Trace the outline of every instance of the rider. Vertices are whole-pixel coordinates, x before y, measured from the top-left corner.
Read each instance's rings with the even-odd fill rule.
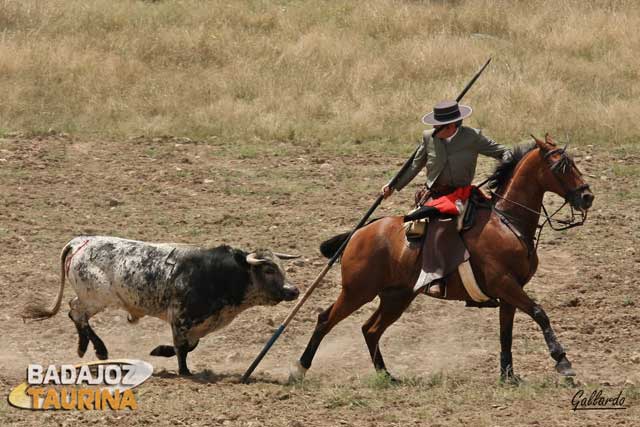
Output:
[[[393,189],[387,184],[382,189],[383,198],[388,198],[396,190],[401,191],[426,165],[427,173],[426,187],[428,192],[426,198],[426,207],[421,207],[420,211],[404,219],[411,220],[426,216],[449,215],[459,213],[452,202],[457,198],[467,199],[475,172],[478,154],[482,154],[493,158],[507,160],[511,155],[511,151],[506,147],[486,137],[481,131],[462,125],[463,120],[471,115],[472,109],[468,106],[460,105],[455,101],[446,100],[437,104],[432,111],[422,118],[423,123],[434,127],[434,129],[424,131],[422,142],[411,165],[398,179]],[[423,283],[416,287],[430,285],[426,291],[433,296],[442,296],[442,288],[438,280],[431,283]],[[434,130],[438,132],[436,138],[432,137]],[[416,203],[423,204],[425,200]],[[431,244],[426,240],[424,244]]]

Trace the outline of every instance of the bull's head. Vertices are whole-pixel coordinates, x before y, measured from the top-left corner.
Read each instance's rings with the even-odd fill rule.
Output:
[[[281,260],[298,258],[298,256],[276,253],[269,250],[259,250],[246,255],[246,261],[250,266],[253,283],[266,295],[269,304],[276,304],[282,301],[291,301],[296,299],[299,295],[299,290],[293,285],[287,282],[285,272],[282,266]]]

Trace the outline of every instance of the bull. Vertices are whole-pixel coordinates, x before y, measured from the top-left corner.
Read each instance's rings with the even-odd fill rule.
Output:
[[[162,243],[151,243],[104,236],[81,236],[73,239],[64,246],[60,256],[61,279],[56,301],[50,310],[34,303],[24,308],[23,318],[42,320],[52,317],[59,311],[66,279],[73,287],[77,296],[70,301],[69,316],[75,324],[79,336],[78,355],[82,358],[91,342],[99,359],[108,359],[108,352],[104,343],[89,324],[90,318],[107,308],[119,308],[127,311],[129,322],[134,323],[144,316],[151,316],[164,320],[171,326],[173,345],[161,345],[152,350],[151,355],[168,357],[177,356],[180,375],[190,375],[186,360],[187,354],[195,348],[202,337],[229,324],[239,313],[251,307],[261,305],[274,305],[282,301],[293,301],[299,296],[299,290],[288,283],[280,260],[297,257],[259,249],[250,253],[224,245],[208,249],[190,245]]]

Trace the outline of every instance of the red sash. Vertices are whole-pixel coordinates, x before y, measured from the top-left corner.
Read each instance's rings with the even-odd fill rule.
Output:
[[[458,188],[454,191],[448,194],[435,199],[428,200],[424,205],[436,208],[440,212],[444,214],[454,215],[458,215],[461,213],[456,203],[457,200],[461,205],[469,198],[474,187],[472,184],[467,186]]]

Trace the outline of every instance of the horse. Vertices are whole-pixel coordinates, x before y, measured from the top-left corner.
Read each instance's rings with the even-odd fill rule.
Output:
[[[544,141],[534,137],[534,143],[514,148],[511,158],[501,162],[489,179],[489,187],[494,189],[491,209],[478,209],[474,226],[462,235],[470,255],[471,268],[481,289],[499,303],[500,339],[500,381],[519,382],[520,378],[514,372],[511,352],[513,323],[516,308],[523,311],[539,325],[558,373],[567,377],[576,376],[563,347],[556,337],[544,309],[527,295],[523,287],[533,276],[539,264],[534,242],[545,192],[555,192],[581,214],[583,224],[594,197],[579,169],[564,148],[559,148],[547,133]],[[391,216],[377,219],[355,232],[345,249],[341,259],[342,289],[335,302],[318,315],[317,324],[301,357],[290,368],[290,380],[301,380],[311,365],[315,354],[321,342],[334,326],[358,309],[378,296],[380,301],[379,306],[361,328],[375,369],[395,381],[386,367],[379,345],[379,340],[387,328],[398,320],[421,290],[414,291],[414,285],[421,269],[421,245],[407,245],[402,216]],[[455,272],[445,278],[446,300],[471,300],[463,285],[459,274]],[[345,233],[323,242],[322,249],[325,256],[332,256],[350,233]]]

